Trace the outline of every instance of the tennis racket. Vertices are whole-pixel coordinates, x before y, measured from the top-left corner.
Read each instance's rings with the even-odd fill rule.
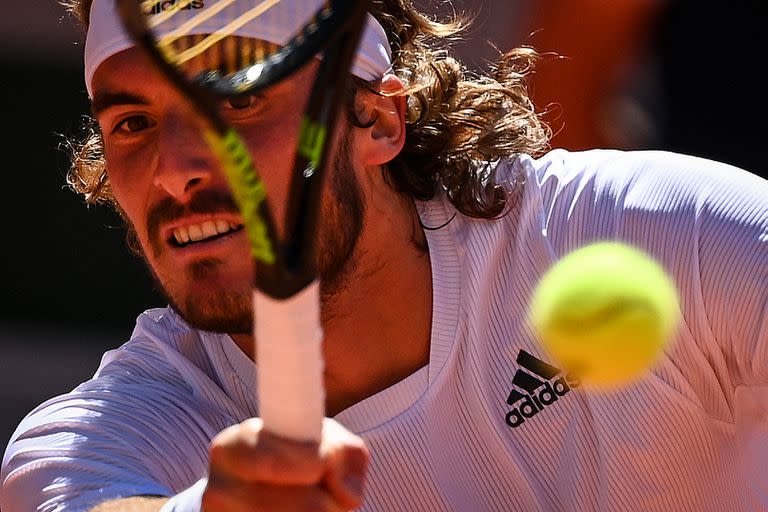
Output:
[[[127,33],[204,120],[204,137],[226,173],[250,242],[255,270],[254,294],[254,330],[258,368],[258,399],[265,430],[293,440],[319,441],[325,409],[319,287],[313,249],[319,220],[320,194],[335,122],[346,88],[345,82],[365,23],[368,1],[342,0],[181,0],[174,2],[115,0],[118,14]],[[268,195],[243,141],[217,111],[223,97],[254,94],[279,82],[321,54],[321,58],[300,129],[282,239],[278,239]],[[247,23],[268,23],[271,15],[297,26],[285,44],[268,43],[256,38],[230,37]],[[192,74],[188,70],[190,61],[206,63]]]

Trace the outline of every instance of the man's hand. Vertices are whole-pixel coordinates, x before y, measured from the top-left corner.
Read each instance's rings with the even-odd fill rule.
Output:
[[[362,440],[331,419],[324,420],[321,444],[291,441],[276,436],[264,430],[260,419],[250,419],[240,424],[227,428],[214,438],[211,445],[208,484],[202,499],[202,511],[209,512],[271,511],[345,511],[355,509],[362,504],[364,482],[369,459],[369,454]]]

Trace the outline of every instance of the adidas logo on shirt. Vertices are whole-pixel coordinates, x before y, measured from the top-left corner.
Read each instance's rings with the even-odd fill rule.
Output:
[[[515,407],[506,414],[506,424],[512,428],[517,428],[524,424],[527,419],[531,419],[565,395],[572,389],[580,385],[580,381],[569,374],[560,376],[562,370],[537,358],[521,349],[516,361],[522,368],[517,370],[512,381],[513,385],[524,392],[514,388],[507,397],[507,404]]]

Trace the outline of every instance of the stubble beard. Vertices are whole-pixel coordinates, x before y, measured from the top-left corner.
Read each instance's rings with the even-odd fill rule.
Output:
[[[340,135],[340,143],[331,169],[325,200],[322,201],[316,263],[321,283],[321,298],[325,317],[327,308],[346,288],[358,264],[356,251],[362,230],[365,210],[362,192],[352,167],[349,143],[349,131]],[[147,260],[148,265],[157,285],[172,307],[190,325],[201,330],[234,334],[252,334],[253,322],[252,288],[248,282],[241,287],[215,290],[203,296],[174,292],[173,279],[161,279]],[[189,279],[202,279],[219,270],[220,260],[213,259],[196,262],[187,269]],[[161,249],[154,242],[151,247],[155,254]]]

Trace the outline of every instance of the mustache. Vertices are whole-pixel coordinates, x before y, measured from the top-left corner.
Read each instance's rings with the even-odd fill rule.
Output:
[[[153,206],[150,210],[147,217],[147,232],[154,251],[157,255],[162,251],[164,243],[160,235],[160,226],[166,223],[175,221],[191,214],[215,214],[220,213],[239,214],[239,210],[232,195],[228,191],[212,190],[202,190],[194,195],[187,203],[183,204],[170,197],[162,200]]]

